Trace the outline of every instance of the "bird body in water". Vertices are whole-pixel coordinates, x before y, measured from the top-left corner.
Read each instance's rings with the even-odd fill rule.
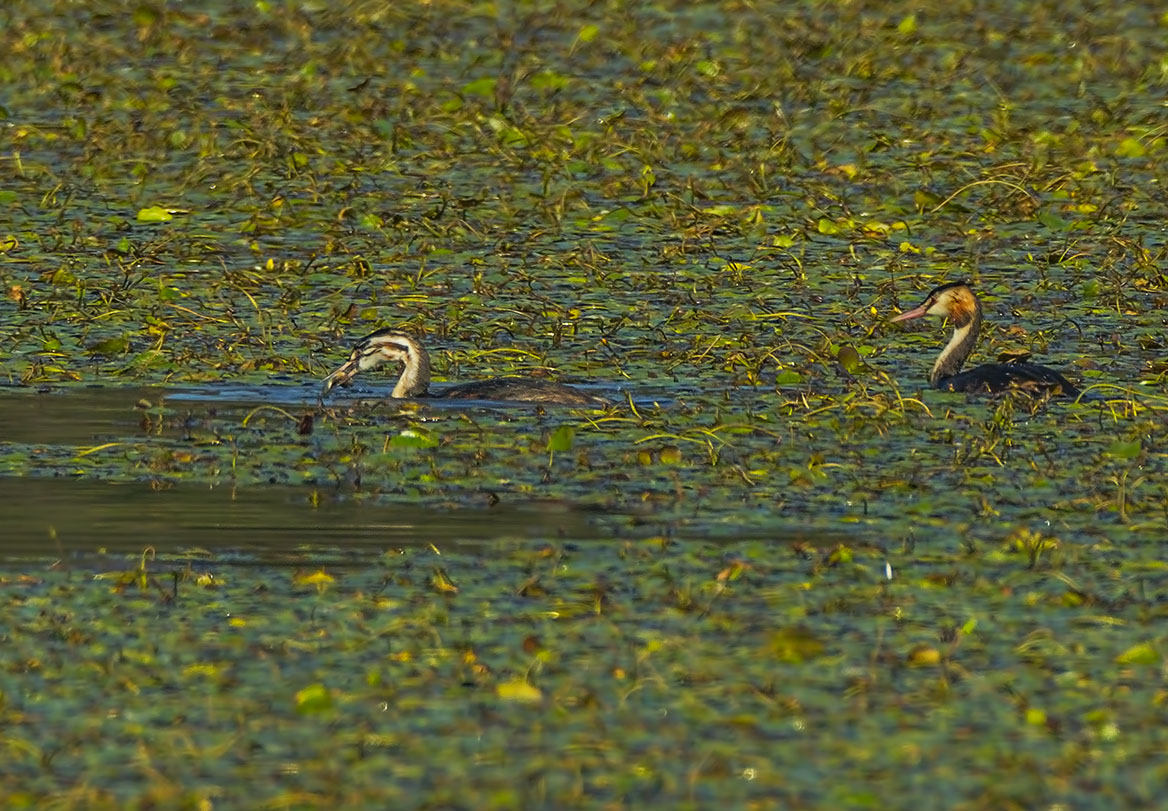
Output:
[[[337,385],[346,383],[358,374],[387,362],[401,363],[401,374],[390,396],[394,398],[423,398],[528,402],[585,406],[607,406],[608,401],[570,386],[540,379],[515,377],[495,378],[452,386],[437,392],[430,392],[431,365],[428,352],[416,338],[392,329],[382,329],[365,337],[354,346],[348,360],[323,380],[321,398]]]
[[[1016,362],[982,365],[962,373],[962,367],[974,348],[982,322],[982,310],[980,302],[966,282],[955,282],[939,286],[931,291],[920,306],[892,317],[892,323],[931,315],[948,317],[954,326],[953,335],[935,362],[929,377],[930,384],[939,389],[973,393],[996,393],[1011,389],[1019,389],[1039,393],[1061,394],[1076,398],[1080,392],[1057,371],[1029,362]]]

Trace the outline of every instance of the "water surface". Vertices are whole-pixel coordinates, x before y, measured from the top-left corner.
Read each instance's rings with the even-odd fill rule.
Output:
[[[507,539],[595,539],[604,535],[585,512],[558,503],[501,504],[479,508],[431,509],[409,504],[394,505],[367,503],[329,492],[316,501],[308,490],[282,487],[231,488],[190,485],[158,490],[145,483],[111,483],[80,479],[48,478],[0,478],[0,499],[5,505],[5,531],[0,544],[0,556],[61,556],[98,551],[137,552],[149,545],[161,553],[197,548],[216,551],[243,551],[270,558],[275,553],[316,548],[357,552],[379,552],[396,547],[434,545],[440,548]]]

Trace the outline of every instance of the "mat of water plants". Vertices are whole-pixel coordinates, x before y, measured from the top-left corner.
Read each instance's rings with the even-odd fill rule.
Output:
[[[1168,536],[1168,222],[1167,14],[1148,5],[1067,3],[423,2],[16,2],[0,6],[0,464],[6,530],[0,537],[0,793],[7,807],[838,808],[1150,807],[1165,782],[1165,540]],[[387,400],[396,370],[372,369],[320,401],[320,383],[362,335],[387,326],[413,333],[431,350],[436,386],[512,374],[572,383],[612,401],[602,408]],[[971,363],[1029,359],[1065,373],[1083,397],[973,396],[931,390],[927,376],[952,327],[939,318],[889,324],[939,284],[960,280],[979,294],[985,319]]]

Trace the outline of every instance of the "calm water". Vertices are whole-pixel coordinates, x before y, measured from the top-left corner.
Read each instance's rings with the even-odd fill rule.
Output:
[[[606,535],[585,512],[554,503],[437,510],[405,505],[370,504],[329,497],[314,506],[308,488],[258,487],[243,489],[189,485],[154,491],[148,484],[111,484],[98,481],[51,478],[0,478],[0,499],[5,505],[4,532],[0,542],[0,556],[57,556],[98,551],[137,551],[152,545],[159,553],[198,548],[278,553],[315,546],[374,552],[404,546],[433,544],[442,547],[512,538],[591,539]]]
[[[622,540],[663,535],[718,542],[753,537],[790,540],[834,535],[836,531],[768,519],[762,527],[716,517],[700,521],[699,511],[676,499],[671,467],[637,468],[641,483],[578,476],[574,467],[556,472],[568,484],[544,487],[537,478],[548,457],[521,444],[515,457],[517,476],[529,477],[517,485],[497,469],[480,480],[470,462],[469,477],[445,499],[440,495],[422,499],[395,491],[389,473],[373,473],[363,491],[342,476],[307,485],[271,484],[234,476],[229,448],[249,413],[266,406],[282,409],[294,418],[314,410],[317,385],[185,388],[101,387],[68,386],[39,390],[14,388],[0,395],[0,498],[5,506],[0,557],[60,558],[97,552],[134,553],[151,546],[160,554],[196,549],[241,553],[270,560],[292,553],[300,563],[311,549],[366,556],[395,548],[433,544],[443,551],[501,541]],[[257,456],[282,447],[292,450],[271,463],[276,472],[339,441],[333,435],[302,437],[281,416],[267,427],[254,428],[239,453]],[[514,408],[465,404],[489,424],[522,434],[548,430],[545,419],[526,406]],[[655,485],[655,499],[626,498],[624,508],[598,508],[589,488],[628,488],[636,497],[647,481]],[[220,453],[204,476],[168,466],[171,456],[192,457]],[[368,406],[370,418],[383,421],[387,437],[402,430],[389,405]],[[459,417],[444,409],[430,412],[452,436],[465,429]],[[430,468],[416,464],[397,473],[407,487]],[[349,401],[337,407],[365,409],[361,401]],[[167,418],[159,420],[156,406],[165,401]],[[486,490],[498,491],[499,502],[492,505]],[[610,450],[604,444],[594,446],[594,454]]]
[[[162,389],[133,387],[72,386],[40,389],[14,388],[4,392],[0,399],[0,443],[20,443],[32,445],[87,445],[113,435],[140,434],[141,412],[134,406],[142,399],[156,402],[166,391]]]
[[[0,556],[85,554],[99,549],[134,552],[153,545],[160,553],[192,548],[278,552],[303,547],[329,547],[373,551],[409,545],[477,543],[508,538],[551,538],[586,539],[612,535],[594,524],[595,514],[550,501],[519,504],[475,505],[444,509],[414,505],[361,502],[343,491],[302,487],[236,487],[193,482],[157,490],[147,482],[110,483],[89,477],[61,476],[59,463],[38,468],[36,450],[72,447],[80,450],[144,437],[139,400],[172,399],[172,390],[145,388],[74,387],[40,394],[24,388],[0,399],[0,445],[29,448],[31,477],[0,478],[0,500],[5,506]],[[308,405],[317,387],[271,387],[223,390],[219,403]],[[179,395],[201,413],[214,410],[209,392],[202,390]]]

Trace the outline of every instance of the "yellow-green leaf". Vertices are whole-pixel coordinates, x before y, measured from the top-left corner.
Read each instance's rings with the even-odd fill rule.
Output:
[[[312,714],[322,712],[332,708],[333,702],[331,691],[324,685],[319,683],[307,686],[295,694],[296,711],[301,714]]]
[[[140,222],[163,222],[173,220],[173,215],[169,210],[159,207],[148,207],[140,209],[137,213],[137,220]]]
[[[771,638],[771,648],[776,657],[782,661],[793,663],[799,663],[819,656],[823,654],[825,647],[820,638],[807,628],[799,626],[793,626],[781,629],[773,634]]]
[[[921,645],[913,648],[909,653],[908,660],[910,665],[919,667],[934,666],[940,663],[941,659],[941,652],[935,648],[925,645]]]
[[[837,358],[842,367],[849,373],[853,373],[859,369],[861,362],[860,355],[854,347],[845,344],[840,347],[837,354]]]
[[[1146,148],[1139,140],[1129,137],[1120,142],[1115,151],[1116,157],[1127,158],[1136,158],[1143,157],[1146,153]]]
[[[1133,459],[1138,456],[1141,450],[1141,442],[1137,440],[1129,442],[1125,442],[1121,440],[1115,440],[1109,447],[1106,454],[1118,459],[1128,460]]]
[[[493,96],[496,89],[497,80],[489,77],[479,78],[466,84],[462,88],[462,92],[466,95]]]
[[[560,426],[551,433],[548,442],[548,450],[551,452],[566,452],[572,449],[574,437],[574,429],[570,426]]]
[[[293,575],[293,583],[297,585],[321,585],[330,584],[335,582],[335,578],[323,570],[319,570],[315,572],[307,573],[298,572]]]
[[[535,703],[541,701],[543,696],[539,689],[521,680],[515,680],[502,683],[497,686],[496,691],[499,698],[506,701],[512,701],[524,703]]]
[[[1116,657],[1116,663],[1126,665],[1154,665],[1159,663],[1161,658],[1157,650],[1150,643],[1140,643],[1128,649]]]

